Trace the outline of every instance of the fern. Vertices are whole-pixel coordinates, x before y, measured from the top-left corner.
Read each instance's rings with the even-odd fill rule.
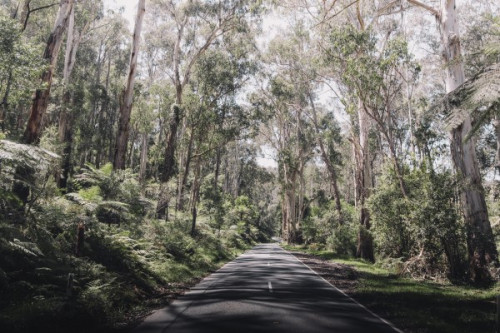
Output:
[[[461,125],[466,117],[474,115],[476,120],[475,125],[471,132],[469,133],[468,138],[478,131],[477,130],[489,120],[494,113],[500,112],[500,62],[485,69],[464,83],[456,89],[449,93],[432,107],[433,110],[440,112],[446,115],[445,124],[448,130],[454,129]]]
[[[25,242],[21,241],[18,239],[14,239],[13,241],[9,241],[8,243],[13,251],[21,252],[21,253],[35,257],[40,257],[44,256],[42,252],[35,243],[31,242]]]

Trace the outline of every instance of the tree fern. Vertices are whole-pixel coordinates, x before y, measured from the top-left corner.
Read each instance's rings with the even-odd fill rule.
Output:
[[[446,115],[445,124],[447,129],[451,130],[456,128],[462,124],[464,119],[468,116],[473,116],[475,120],[474,126],[466,139],[470,137],[496,113],[500,112],[500,62],[485,69],[448,94],[433,106],[433,109]]]

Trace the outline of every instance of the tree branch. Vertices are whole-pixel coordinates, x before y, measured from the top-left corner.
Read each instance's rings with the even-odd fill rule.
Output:
[[[423,3],[417,0],[407,0],[409,3],[414,5],[415,6],[422,8],[426,10],[432,14],[437,18],[440,19],[441,16],[439,11],[434,8]]]

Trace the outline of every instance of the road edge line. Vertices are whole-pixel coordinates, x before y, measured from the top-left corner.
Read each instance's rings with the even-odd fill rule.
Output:
[[[284,249],[280,246],[283,250],[294,258],[305,266],[320,278],[336,290],[346,297],[351,301],[356,304],[375,317],[387,325],[395,331],[395,332],[400,333],[404,333],[401,329],[397,328],[394,324],[387,320],[383,318],[347,294],[342,290],[337,287],[324,278],[315,271],[301,260],[294,255],[290,252],[288,250]]]

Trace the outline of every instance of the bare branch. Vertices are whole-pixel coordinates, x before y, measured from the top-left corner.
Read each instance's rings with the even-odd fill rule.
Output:
[[[422,8],[426,10],[432,14],[437,18],[439,19],[441,16],[439,11],[434,8],[423,3],[417,0],[407,0],[409,3],[414,5],[415,6]]]

